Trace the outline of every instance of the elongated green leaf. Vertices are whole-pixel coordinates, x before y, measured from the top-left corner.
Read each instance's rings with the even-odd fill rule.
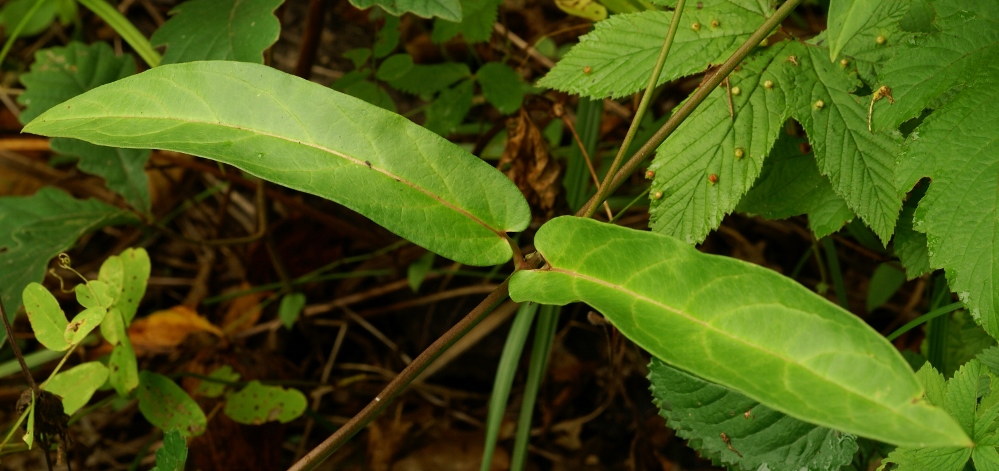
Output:
[[[763,165],[761,172],[750,191],[743,197],[735,210],[757,214],[769,219],[783,219],[802,214],[807,214],[810,227],[816,238],[821,238],[836,232],[855,216],[842,198],[835,194],[827,178],[820,174],[805,138],[795,137],[785,133],[781,134]]]
[[[153,47],[167,45],[161,64],[206,60],[224,60],[263,63],[263,51],[276,42],[280,32],[280,23],[273,13],[284,0],[191,0],[183,3],[171,11],[172,17],[155,32],[150,40]]]
[[[139,305],[145,293],[151,270],[151,263],[147,251],[142,247],[126,249],[120,255],[124,272],[122,294],[114,306],[120,308],[126,325],[130,324],[136,313]]]
[[[111,385],[121,397],[127,397],[140,383],[140,378],[137,366],[137,362],[135,354],[127,335],[119,332],[119,344],[114,347],[110,356],[108,365],[110,374],[109,381]]]
[[[94,200],[78,200],[61,191],[50,188],[43,188],[31,197],[0,197],[0,295],[8,315],[13,316],[21,306],[21,294],[28,282],[42,280],[49,260],[74,244],[79,237],[94,230],[113,224],[135,224],[138,220],[128,212]]]
[[[150,423],[159,428],[166,430],[176,429],[185,437],[197,436],[205,431],[207,421],[203,412],[196,402],[181,388],[167,377],[147,371],[141,371],[140,376],[140,384],[136,394],[139,410]]]
[[[594,31],[581,37],[579,42],[537,85],[593,98],[618,97],[632,94],[646,87],[667,33],[673,12],[646,11],[632,14],[619,14],[597,23]],[[727,59],[772,12],[767,6],[740,5],[726,0],[709,0],[698,2],[688,2],[668,58],[659,79],[659,84],[704,71],[709,65],[718,64]],[[718,26],[711,26],[716,21]]]
[[[458,22],[462,20],[462,8],[459,0],[351,0],[351,4],[359,8],[364,9],[377,5],[389,13],[398,16],[408,12],[424,18],[437,17],[450,21]]]
[[[23,293],[24,306],[36,338],[42,345],[51,350],[60,351],[67,349],[71,345],[65,340],[64,335],[68,322],[56,299],[45,287],[38,283],[32,282],[24,288]]]
[[[259,381],[254,380],[238,392],[227,396],[224,413],[236,422],[253,425],[257,425],[271,421],[277,421],[285,423],[295,419],[303,413],[307,405],[305,394],[296,389],[286,389],[279,386],[262,385]]]
[[[396,233],[446,257],[472,265],[490,265],[507,261],[512,253],[504,233],[525,229],[530,219],[528,205],[514,184],[497,170],[453,144],[398,115],[268,67],[245,63],[207,61],[163,66],[91,91],[54,108],[25,127],[25,132],[78,138],[99,144],[143,148],[154,147],[190,153],[229,163],[250,173],[302,191],[332,199],[363,214]]]
[[[86,404],[97,390],[108,380],[108,368],[100,362],[95,361],[81,364],[59,373],[49,380],[44,389],[61,397],[63,402],[64,412],[68,415],[72,415]]]
[[[855,436],[803,422],[776,411],[737,392],[709,382],[669,366],[654,357],[649,366],[653,399],[669,426],[702,456],[736,471],[754,471],[765,469],[772,471],[837,470],[851,461],[858,448]],[[729,439],[727,444],[721,437],[723,433]]]
[[[517,272],[510,283],[511,298],[519,302],[528,300],[548,304],[564,304],[582,300],[603,313],[624,335],[660,359],[716,383],[734,389],[774,409],[801,420],[891,443],[965,447],[971,445],[967,436],[946,413],[919,400],[924,391],[903,358],[893,346],[861,320],[791,280],[765,268],[724,257],[706,255],[674,238],[572,217],[561,217],[548,222],[537,233],[534,244],[550,266],[543,269]]]
[[[885,125],[893,126],[930,106],[938,107],[908,136],[896,179],[900,190],[907,191],[925,176],[932,180],[913,216],[913,229],[926,234],[930,268],[944,268],[951,288],[990,335],[999,338],[999,240],[999,137],[995,130],[999,122],[999,108],[990,105],[999,99],[999,30],[999,4],[992,2],[973,2],[957,6],[949,2],[934,4],[938,14],[937,26],[942,30],[901,47],[894,60],[886,65],[881,80],[895,91],[895,105],[876,103],[874,113],[875,119],[880,115]],[[931,102],[949,96],[941,105]]]

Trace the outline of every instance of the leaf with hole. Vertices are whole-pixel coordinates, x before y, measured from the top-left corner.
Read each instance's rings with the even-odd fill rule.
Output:
[[[298,418],[305,410],[307,404],[305,395],[296,389],[286,389],[279,386],[262,385],[259,381],[253,380],[238,392],[232,394],[227,397],[224,412],[229,417],[238,423],[257,425],[273,421],[285,423]]]
[[[83,363],[57,374],[48,381],[44,389],[61,397],[63,402],[64,412],[68,415],[72,415],[89,402],[94,393],[107,381],[109,373],[105,365],[97,361]]]
[[[547,222],[536,234],[535,246],[549,264],[543,269],[518,271],[510,280],[511,299],[561,305],[582,300],[600,311],[620,332],[658,358],[715,383],[732,388],[761,403],[800,420],[891,443],[966,447],[971,445],[967,435],[946,413],[919,400],[924,391],[899,351],[863,321],[794,281],[769,269],[730,258],[704,254],[675,238],[573,217],[560,217]]]
[[[170,379],[164,376],[147,371],[142,371],[139,376],[140,384],[136,391],[139,410],[149,422],[160,429],[167,430],[176,429],[185,437],[197,436],[205,432],[207,421],[205,415],[199,406],[186,392]]]
[[[224,60],[263,63],[263,52],[277,41],[281,25],[274,12],[285,0],[189,0],[170,10],[172,17],[155,31],[149,42],[154,46],[167,46],[161,64],[208,60]]]
[[[529,207],[515,185],[493,167],[405,118],[315,84],[264,66],[246,63],[207,61],[162,66],[86,93],[52,109],[25,127],[25,131],[45,135],[72,137],[104,145],[175,150],[215,159],[285,186],[329,198],[359,212],[392,231],[443,256],[471,265],[492,265],[506,261],[513,255],[505,232],[524,230],[530,221]]]
[[[70,345],[66,340],[64,335],[68,322],[56,299],[45,287],[33,281],[24,288],[23,293],[24,307],[36,338],[42,345],[51,350],[58,351],[66,350]]]

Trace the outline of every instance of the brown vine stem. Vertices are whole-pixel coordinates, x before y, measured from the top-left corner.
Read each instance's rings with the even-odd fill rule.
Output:
[[[0,317],[1,317],[7,334],[7,338],[20,365],[23,373],[25,377],[36,397],[41,393],[26,363],[13,335],[13,331],[5,311],[2,300],[0,298]]]
[[[610,166],[603,182],[599,184],[595,197],[600,201],[604,201],[610,196],[612,179],[619,167],[624,156],[631,144],[638,130],[641,121],[651,101],[663,68],[674,40],[685,5],[685,0],[677,0],[670,26],[659,55],[650,76],[648,84],[620,148]],[[584,217],[592,217],[596,210],[596,204],[587,209]]]
[[[392,380],[369,404],[318,446],[303,457],[291,467],[288,471],[300,471],[313,470],[363,428],[386,408],[425,368],[489,314],[498,304],[507,298],[509,278],[507,279],[461,320],[428,347]]]
[[[727,78],[734,68],[744,60],[754,48],[770,35],[802,0],[788,0],[750,36],[747,40],[726,62],[722,64],[716,73],[694,92],[691,96],[643,146],[615,173],[610,185],[602,186],[601,191],[593,197],[577,212],[578,216],[592,214],[595,210],[595,206],[599,204],[623,184],[643,161],[678,128],[681,123],[695,110],[717,86]],[[606,194],[600,199],[601,194]]]

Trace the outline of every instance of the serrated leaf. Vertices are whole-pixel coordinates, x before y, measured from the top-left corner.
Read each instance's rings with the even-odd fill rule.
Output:
[[[127,212],[92,199],[78,200],[59,190],[44,187],[34,195],[25,197],[0,197],[0,295],[8,315],[13,315],[21,307],[21,292],[29,282],[42,279],[49,260],[70,247],[83,235],[106,226],[117,224],[133,224],[138,222],[137,218]],[[0,338],[6,335],[0,332]]]
[[[906,278],[903,271],[888,263],[881,263],[875,269],[870,279],[866,301],[866,308],[867,312],[871,312],[882,305],[889,300],[905,282]]]
[[[414,64],[412,57],[408,54],[396,54],[383,61],[375,75],[378,79],[386,82],[394,89],[413,94],[422,95],[429,95],[444,90],[453,84],[471,75],[467,64],[451,62],[430,65]]]
[[[669,426],[696,448],[701,456],[722,464],[734,471],[755,471],[763,468],[773,471],[836,470],[851,462],[858,449],[856,437],[797,420],[761,404],[737,392],[701,379],[669,366],[654,357],[649,366],[653,399]],[[722,433],[730,440],[727,444],[721,437]]]
[[[971,319],[970,315],[965,310],[960,310],[947,317],[946,335],[943,346],[942,364],[938,365],[943,375],[950,376],[962,366],[988,348],[995,345],[996,341]],[[925,355],[929,347],[925,339],[921,346],[921,350]]]
[[[874,18],[874,14],[879,2],[870,2],[862,0],[830,0],[827,27],[827,36],[829,43],[829,56],[831,61],[836,60],[845,45],[859,33]]]
[[[635,93],[646,87],[667,33],[673,13],[666,11],[647,11],[638,13],[613,15],[606,20],[596,23],[594,31],[581,37],[579,41],[537,85],[592,98],[617,98]],[[663,84],[681,77],[702,72],[710,65],[720,64],[740,46],[772,12],[770,8],[755,2],[732,2],[725,0],[710,0],[699,2],[688,2],[658,83]],[[718,21],[718,27],[711,27],[712,21]],[[696,22],[700,28],[695,31],[692,26]]]
[[[370,51],[375,58],[382,58],[388,55],[394,51],[398,45],[400,37],[400,17],[389,15],[385,17],[384,24],[379,30],[377,34],[375,43],[371,50],[363,49],[358,51]],[[355,68],[358,68],[367,61],[367,56],[362,60],[354,60]]]
[[[285,423],[298,418],[304,411],[307,405],[305,395],[296,389],[286,389],[279,386],[262,385],[259,381],[254,380],[238,392],[227,396],[224,412],[228,417],[239,423],[257,425],[273,421]]]
[[[620,227],[582,218],[562,217],[548,221],[535,235],[535,245],[549,266],[542,270],[521,270],[512,277],[510,291],[512,300],[562,305],[581,300],[598,310],[627,337],[660,359],[708,380],[736,390],[776,410],[808,422],[896,444],[955,446],[970,446],[970,440],[946,413],[919,400],[924,391],[898,351],[863,321],[797,283],[766,268],[725,257],[706,255],[672,237]]]
[[[878,470],[883,471],[890,463],[895,465],[894,469],[898,471],[919,471],[923,470],[944,471],[962,471],[972,454],[972,449],[968,448],[897,448],[886,456]]]
[[[873,133],[867,129],[867,110],[851,92],[861,84],[846,74],[838,64],[829,63],[822,48],[793,42],[787,50],[788,54],[797,55],[801,70],[788,61],[783,64],[796,92],[788,91],[791,100],[791,116],[802,124],[812,144],[821,174],[828,177],[834,189],[879,237],[884,245],[889,241],[902,205],[902,198],[894,183],[896,158],[902,142],[900,134],[894,131]],[[817,106],[821,99],[823,106]]]
[[[149,371],[141,371],[140,376],[140,384],[136,391],[139,410],[150,423],[161,429],[167,430],[176,429],[185,437],[197,436],[205,432],[207,421],[205,415],[198,405],[188,394],[169,378]]]
[[[199,384],[195,392],[196,395],[208,397],[217,397],[222,395],[228,386],[227,382],[234,382],[239,380],[241,376],[228,365],[223,365],[210,373],[208,376],[219,380],[218,382],[212,381],[202,380]]]
[[[64,333],[68,323],[65,315],[54,296],[43,286],[36,282],[30,282],[23,290],[24,307],[36,338],[41,344],[50,350],[59,351],[66,350],[71,345],[64,339]]]
[[[72,139],[55,138],[50,143],[52,150],[62,155],[76,157],[80,160],[77,165],[81,171],[102,177],[106,182],[108,188],[123,196],[129,205],[141,212],[148,213],[151,208],[148,179],[145,170],[145,165],[151,155],[149,149],[128,149],[100,146],[83,141]]]
[[[379,6],[392,15],[400,16],[405,13],[410,13],[425,18],[438,17],[446,20],[458,22],[462,20],[462,9],[459,0],[351,0],[351,4],[358,8],[365,9],[374,6]]]
[[[171,10],[172,17],[157,30],[149,40],[153,47],[167,45],[161,64],[208,60],[222,60],[263,63],[263,52],[277,41],[281,25],[274,13],[284,0],[189,0]]]
[[[296,292],[287,294],[283,296],[280,302],[278,312],[278,317],[287,329],[291,329],[299,317],[306,303],[306,296],[302,293]]]
[[[945,2],[937,1],[932,4],[936,14],[935,26],[940,30],[932,34],[918,36],[897,46],[894,57],[885,64],[878,77],[879,85],[889,86],[893,92],[894,105],[883,99],[874,105],[873,129],[894,129],[904,122],[919,115],[933,100],[954,90],[963,88],[963,84],[979,84],[976,90],[996,89],[988,79],[999,51],[999,6],[995,2],[985,1]],[[961,94],[977,94],[974,90],[965,90]],[[979,101],[985,101],[987,97],[979,97]]]
[[[873,86],[876,82],[877,73],[883,65],[894,54],[895,46],[911,39],[912,33],[902,30],[901,22],[909,10],[912,0],[883,0],[874,2],[862,0],[845,0],[845,3],[853,3],[852,12],[861,15],[850,18],[852,34],[848,37],[841,38],[841,53],[849,57],[847,65],[839,65],[850,70],[856,70],[860,78],[866,83]],[[827,40],[832,40],[832,35],[836,34],[831,22],[826,34]],[[840,60],[839,55],[833,56],[830,50],[830,59],[837,62]],[[830,11],[830,21],[834,12]],[[832,6],[837,6],[835,1]]]
[[[464,80],[451,88],[441,92],[433,102],[428,105],[425,112],[426,116],[425,128],[443,136],[447,136],[460,125],[471,109],[473,104],[474,86],[472,80]]]
[[[27,123],[54,106],[89,90],[135,74],[136,66],[131,55],[116,56],[107,42],[97,42],[89,46],[75,41],[64,47],[56,47],[44,49],[37,52],[29,72],[20,76],[20,81],[26,87],[24,92],[16,100],[27,108],[18,116],[21,123]]]
[[[61,397],[64,411],[67,415],[72,415],[89,402],[94,393],[108,380],[108,368],[100,362],[94,361],[81,364],[59,373],[50,379],[45,386],[45,390]]]
[[[526,202],[514,184],[488,164],[407,119],[318,85],[264,66],[235,62],[206,61],[162,66],[84,94],[54,108],[25,127],[25,132],[79,138],[99,144],[143,148],[156,147],[203,156],[234,165],[252,174],[298,190],[332,199],[365,215],[399,235],[453,260],[472,265],[490,265],[507,261],[512,253],[504,233],[526,229],[531,216]]]
[[[435,19],[431,36],[431,40],[436,43],[441,43],[449,40],[460,34],[468,44],[473,44],[487,41],[491,37],[494,25],[498,16],[498,7],[502,4],[502,0],[459,0],[463,14],[460,22],[449,21],[442,19]]]
[[[908,280],[914,279],[931,271],[927,246],[928,242],[925,234],[915,230],[913,226],[913,220],[917,205],[925,193],[926,187],[920,186],[910,194],[904,203],[897,222],[894,239],[894,251],[905,268]]]
[[[745,63],[741,71],[730,75],[731,87],[740,89],[738,95],[733,94],[734,122],[730,111],[725,87],[720,87],[708,96],[704,101],[657,150],[657,156],[649,168],[656,173],[649,194],[661,194],[661,198],[653,198],[650,206],[651,226],[655,231],[681,238],[689,243],[699,242],[718,226],[725,215],[733,210],[759,176],[765,159],[782,129],[788,115],[786,98],[781,85],[765,88],[763,80],[776,82],[786,77],[775,75],[773,71],[782,69],[783,44],[766,50]],[[711,181],[710,175],[716,175],[716,182]],[[743,155],[737,156],[738,149]]]
[[[494,105],[501,113],[506,114],[512,113],[519,109],[524,96],[523,83],[519,74],[507,65],[497,62],[489,62],[481,67],[476,74],[477,80],[482,88],[483,95],[487,101]]]
[[[156,467],[151,471],[184,471],[188,452],[185,438],[179,430],[170,430],[164,434],[163,442],[163,446],[156,451]]]
[[[115,345],[109,358],[108,369],[109,367],[109,382],[120,397],[127,397],[140,383],[140,379],[135,354],[127,335],[121,335],[119,338],[119,343]]]
[[[783,219],[802,214],[808,214],[809,225],[817,240],[837,231],[855,215],[841,198],[835,194],[827,178],[819,173],[813,154],[803,149],[809,147],[805,138],[793,136],[787,133],[781,133],[765,161],[758,178],[736,207],[736,211],[758,214],[768,219]]]

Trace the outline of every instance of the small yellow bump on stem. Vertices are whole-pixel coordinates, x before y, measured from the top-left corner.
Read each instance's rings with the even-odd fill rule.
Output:
[[[694,31],[699,31],[701,28],[701,26],[699,22],[694,22],[691,26]]]
[[[772,89],[774,85],[774,84],[771,80],[768,80],[764,81],[763,85],[765,89]]]
[[[710,26],[713,28],[717,28],[720,26],[720,22],[718,19],[714,19],[710,22]]]
[[[885,36],[881,35],[878,35],[876,39],[876,43],[879,45],[883,45],[885,44],[887,40]]]
[[[731,88],[731,94],[734,95],[739,95],[741,92],[741,88],[737,86]]]
[[[765,38],[759,43],[759,47],[767,47],[768,43],[768,42],[767,38]]]
[[[645,172],[645,178],[650,180],[654,178],[655,174],[655,172],[654,171],[650,169]]]
[[[850,63],[848,59],[844,58],[839,62],[839,63],[841,67],[845,67],[849,66]]]
[[[739,147],[738,147],[734,149],[734,154],[737,159],[742,159],[744,156],[745,152],[743,148]]]
[[[823,100],[817,100],[814,105],[814,107],[818,110],[823,108],[825,104]]]
[[[653,194],[653,199],[658,200],[659,200],[663,197],[663,193],[662,191],[658,191]]]

